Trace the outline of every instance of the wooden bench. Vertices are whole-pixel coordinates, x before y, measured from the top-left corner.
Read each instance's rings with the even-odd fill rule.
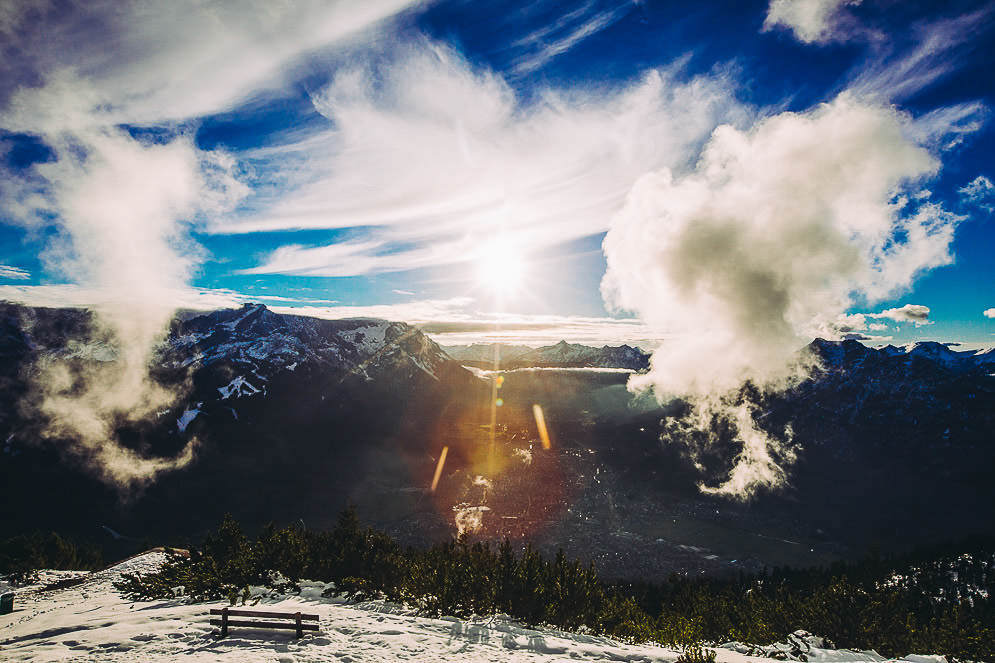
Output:
[[[221,637],[227,637],[229,627],[243,627],[279,629],[295,629],[297,638],[303,637],[303,631],[319,631],[317,622],[320,616],[311,614],[270,612],[266,611],[255,611],[231,609],[225,608],[209,610],[211,615],[220,615],[221,619],[210,619],[210,625],[221,626]],[[259,619],[286,620],[291,621],[271,621],[233,620],[229,617],[247,617]]]

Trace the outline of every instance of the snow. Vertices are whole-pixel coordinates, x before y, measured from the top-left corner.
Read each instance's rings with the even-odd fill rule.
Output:
[[[219,324],[218,326],[229,330],[234,330],[236,326],[246,318],[255,313],[261,309],[265,309],[265,306],[260,304],[251,304],[253,305],[246,304],[241,311],[242,314],[236,318],[228,322]]]
[[[384,321],[380,321],[375,324],[357,327],[353,329],[340,331],[338,335],[343,339],[356,346],[356,348],[362,355],[372,355],[379,351],[384,346],[386,342],[385,338],[387,329],[391,323]]]
[[[218,388],[221,400],[225,400],[233,396],[237,398],[244,396],[249,396],[258,393],[260,390],[247,381],[243,376],[237,376],[226,385]]]
[[[125,572],[153,572],[166,558],[162,552],[149,551],[98,573],[42,571],[42,582],[16,589],[14,613],[0,616],[0,647],[4,661],[100,661],[130,663],[137,661],[240,661],[349,662],[409,660],[414,663],[455,659],[472,663],[499,660],[515,663],[566,661],[609,661],[674,662],[680,653],[654,644],[630,645],[586,634],[526,628],[503,616],[485,620],[434,619],[415,617],[409,609],[377,600],[353,605],[343,599],[322,597],[325,583],[302,582],[300,595],[285,595],[259,586],[251,590],[257,609],[318,614],[320,631],[297,640],[293,632],[233,627],[226,639],[209,622],[209,609],[226,606],[226,602],[187,604],[183,598],[136,603],[123,598],[111,584]],[[780,644],[762,648],[732,642],[715,647],[719,663],[760,663],[770,660],[764,656],[828,663],[886,660],[875,653],[828,649],[818,637],[799,631]],[[83,580],[79,585],[45,591],[46,583],[73,578]],[[940,656],[908,656],[908,663],[947,663]]]
[[[197,408],[186,409],[177,421],[177,427],[180,432],[184,432],[189,424],[199,415],[200,411],[198,408],[203,404],[198,402]]]

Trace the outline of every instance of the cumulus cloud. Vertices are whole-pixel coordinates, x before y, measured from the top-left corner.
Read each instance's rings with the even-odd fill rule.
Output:
[[[924,179],[936,173],[940,163],[908,135],[909,118],[892,108],[844,94],[805,113],[784,113],[765,119],[747,132],[723,125],[714,132],[693,172],[678,176],[666,168],[639,179],[603,242],[608,268],[602,286],[607,301],[619,308],[635,312],[654,330],[670,334],[653,355],[650,373],[632,379],[632,388],[653,388],[661,398],[682,394],[697,402],[699,423],[720,416],[737,430],[744,451],[724,482],[709,489],[749,494],[748,484],[779,486],[783,475],[765,468],[768,462],[790,462],[791,454],[761,428],[746,426],[743,411],[723,407],[717,395],[732,393],[747,379],[762,388],[778,389],[800,374],[795,352],[803,343],[827,329],[856,302],[880,300],[899,293],[924,271],[951,262],[950,243],[960,218],[918,193]],[[738,469],[740,463],[760,463],[756,473]],[[903,306],[904,315],[914,315],[920,310]],[[756,448],[766,444],[766,456]]]
[[[877,318],[884,318],[892,320],[896,322],[909,322],[913,324],[917,327],[933,323],[929,320],[930,310],[928,307],[921,305],[907,304],[901,307],[888,309],[875,314],[869,314],[868,317]]]
[[[798,40],[804,43],[826,43],[836,41],[847,41],[860,26],[845,8],[861,4],[861,0],[771,0],[763,27],[764,32],[779,27],[790,29]]]
[[[980,175],[959,190],[959,193],[972,202],[991,198],[995,193],[995,186],[988,177]]]
[[[991,308],[984,311],[983,314],[986,317],[995,319],[995,308]]]
[[[829,338],[834,338],[841,334],[845,335],[852,332],[879,331],[887,330],[888,325],[884,323],[872,323],[867,321],[873,319],[887,319],[897,323],[910,323],[918,327],[933,324],[929,319],[930,311],[929,307],[923,305],[907,304],[900,307],[887,309],[874,313],[863,313],[843,314],[837,317],[833,324],[827,330]],[[856,340],[881,340],[876,337],[866,337]]]
[[[290,244],[279,248],[250,272],[339,276],[401,270],[471,261],[498,235],[508,244],[537,250],[604,231],[636,178],[658,167],[684,168],[718,122],[744,123],[750,114],[734,99],[730,78],[721,72],[686,80],[681,66],[646,72],[639,80],[612,90],[540,90],[527,102],[496,72],[473,66],[452,49],[425,41],[404,46],[377,64],[341,70],[327,88],[313,94],[315,107],[335,125],[333,133],[261,151],[260,160],[307,164],[307,171],[291,193],[274,200],[257,199],[258,213],[213,224],[213,232],[234,233],[315,228],[363,228],[331,246]]]

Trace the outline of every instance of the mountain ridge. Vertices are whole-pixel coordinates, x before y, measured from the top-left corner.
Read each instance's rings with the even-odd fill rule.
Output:
[[[626,345],[596,347],[569,343],[564,339],[553,345],[537,347],[499,344],[499,368],[510,369],[537,367],[542,368],[619,368],[637,371],[646,370],[649,366],[649,354],[636,347]],[[490,369],[494,367],[494,343],[465,346],[440,346],[449,356],[475,368]]]

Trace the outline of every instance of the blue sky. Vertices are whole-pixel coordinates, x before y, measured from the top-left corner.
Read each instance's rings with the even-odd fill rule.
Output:
[[[253,301],[328,317],[371,315],[431,324],[442,342],[459,343],[497,336],[520,342],[652,342],[690,336],[763,360],[770,346],[850,333],[874,343],[935,339],[974,346],[995,344],[995,248],[994,80],[995,3],[795,0],[685,3],[599,0],[502,2],[371,0],[351,3],[133,3],[13,2],[0,11],[4,61],[0,78],[0,297],[50,305],[157,300],[166,308],[233,305]]]

